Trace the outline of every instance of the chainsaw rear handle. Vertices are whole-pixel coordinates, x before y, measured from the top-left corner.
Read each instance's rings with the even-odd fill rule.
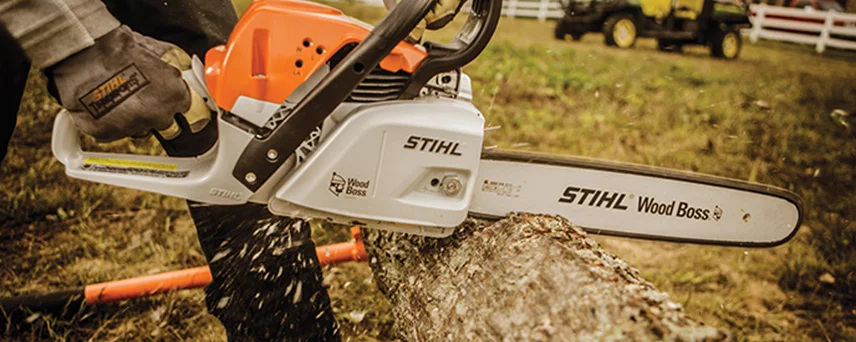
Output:
[[[206,136],[193,141],[200,154],[192,156],[180,152],[178,156],[168,157],[83,151],[80,142],[80,135],[68,112],[62,110],[55,118],[52,136],[52,151],[56,159],[65,165],[66,174],[73,178],[163,194],[205,203],[223,205],[238,205],[252,200],[253,193],[232,177],[230,172],[234,167],[235,157],[243,151],[242,147],[252,138],[251,134],[226,122],[219,116],[204,129],[217,131],[197,134]],[[204,67],[200,59],[194,57],[191,69],[183,72],[182,77],[188,85],[204,98],[210,98],[203,81]],[[266,204],[266,197],[254,201]],[[208,102],[209,108],[217,109],[213,102]],[[183,152],[188,152],[189,146],[181,146]],[[213,147],[209,135],[214,135]]]
[[[63,164],[67,175],[73,178],[163,194],[205,203],[221,205],[236,205],[246,203],[254,194],[233,178],[229,172],[234,166],[234,156],[241,152],[241,146],[251,139],[251,135],[222,121],[217,123],[219,127],[219,139],[229,143],[219,143],[202,155],[194,157],[168,157],[83,151],[80,144],[80,134],[72,121],[69,113],[63,110],[56,116],[52,134],[52,151],[57,160]]]
[[[254,193],[274,174],[312,131],[321,124],[334,109],[347,98],[358,85],[417,25],[430,10],[437,4],[438,0],[405,0],[390,11],[374,29],[311,90],[307,94],[294,108],[291,113],[271,134],[263,138],[256,137],[248,144],[239,158],[233,171],[233,176]],[[286,156],[273,159],[268,158],[269,155]]]
[[[415,70],[400,97],[402,99],[411,99],[419,95],[420,91],[431,78],[440,73],[450,71],[466,65],[478,56],[484,49],[492,37],[494,33],[501,15],[502,5],[502,0],[473,0],[468,20],[453,40],[447,44],[426,42],[425,46],[429,49],[429,54]]]

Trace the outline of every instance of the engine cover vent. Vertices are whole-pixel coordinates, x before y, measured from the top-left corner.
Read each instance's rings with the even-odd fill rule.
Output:
[[[403,91],[404,88],[410,77],[409,73],[401,71],[395,73],[384,70],[377,66],[352,92],[346,100],[349,102],[358,102],[362,103],[392,100],[397,99]]]

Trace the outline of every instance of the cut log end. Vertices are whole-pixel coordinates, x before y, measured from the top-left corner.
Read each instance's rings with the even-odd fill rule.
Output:
[[[409,341],[442,340],[638,340],[719,341],[731,339],[728,332],[689,320],[681,306],[669,300],[668,294],[659,291],[623,260],[605,251],[591,238],[564,218],[529,214],[514,214],[499,221],[467,220],[450,238],[436,239],[372,230],[367,231],[366,244],[372,268],[381,291],[389,298],[400,337]]]

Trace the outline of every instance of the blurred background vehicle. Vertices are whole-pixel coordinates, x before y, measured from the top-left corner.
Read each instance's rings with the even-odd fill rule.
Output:
[[[606,45],[622,48],[631,48],[639,37],[650,37],[658,39],[658,49],[665,51],[681,51],[684,45],[696,44],[709,46],[713,57],[731,59],[738,58],[742,45],[739,29],[751,27],[745,4],[735,2],[716,0],[567,0],[562,3],[566,14],[558,20],[554,32],[557,39],[563,40],[569,35],[575,40],[580,40],[586,32],[603,32]]]

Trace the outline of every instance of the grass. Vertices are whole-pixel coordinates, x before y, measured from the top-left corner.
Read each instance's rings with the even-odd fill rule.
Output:
[[[605,48],[600,35],[586,35],[581,42],[560,42],[552,39],[552,24],[522,19],[503,19],[493,42],[477,60],[463,69],[473,78],[475,102],[491,124],[503,127],[489,134],[487,145],[587,156],[689,170],[771,184],[796,191],[803,198],[807,212],[803,227],[791,243],[767,250],[694,245],[597,237],[609,249],[639,268],[647,278],[681,302],[694,319],[735,331],[739,340],[856,340],[856,213],[856,132],[856,71],[853,54],[837,52],[818,57],[810,47],[765,42],[745,47],[740,59],[729,62],[710,58],[703,47],[689,47],[684,54],[658,53],[652,40],[640,40],[633,50]],[[0,296],[55,289],[205,264],[183,201],[150,194],[68,179],[50,153],[49,135],[56,108],[43,89],[43,80],[31,78],[8,157],[0,167],[3,187],[0,214]],[[205,311],[200,289],[85,309],[71,317],[33,316],[30,324],[0,331],[0,338],[11,340],[223,340],[222,327]],[[345,337],[357,340],[394,339],[387,303],[375,288],[367,265],[352,263],[326,268],[325,276]],[[136,153],[159,153],[154,140],[86,147]],[[347,13],[374,23],[384,14],[376,8],[339,4]],[[319,229],[313,234],[318,245],[346,240],[347,230]],[[461,23],[459,19],[450,30],[432,35],[447,40]]]

